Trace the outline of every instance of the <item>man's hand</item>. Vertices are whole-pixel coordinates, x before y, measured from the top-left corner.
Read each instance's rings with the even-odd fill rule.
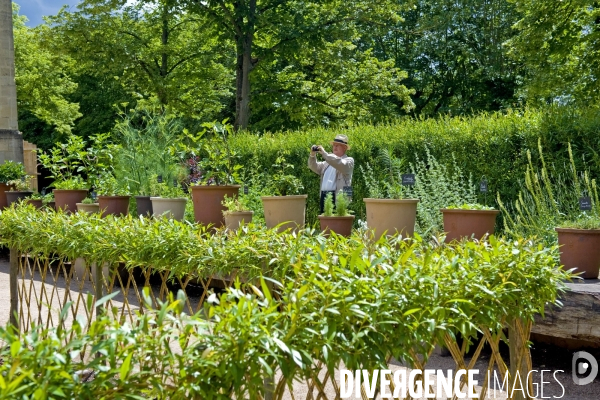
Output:
[[[325,152],[322,146],[320,145],[315,145],[311,147],[311,152],[310,154],[313,158],[316,154],[318,152],[322,154]],[[314,148],[318,149],[316,150],[312,150]]]

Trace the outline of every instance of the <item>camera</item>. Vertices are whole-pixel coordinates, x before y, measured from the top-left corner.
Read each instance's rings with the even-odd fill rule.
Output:
[[[315,151],[315,152],[319,151],[319,146],[315,145],[312,145],[311,150],[311,151]]]

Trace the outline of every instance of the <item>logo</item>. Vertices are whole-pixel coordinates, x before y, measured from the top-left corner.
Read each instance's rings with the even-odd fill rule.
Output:
[[[585,385],[589,384],[594,381],[594,380],[598,374],[598,363],[596,359],[589,353],[584,351],[580,351],[573,354],[572,363],[572,378],[575,384],[580,385]],[[580,378],[579,376],[589,374],[589,375]]]

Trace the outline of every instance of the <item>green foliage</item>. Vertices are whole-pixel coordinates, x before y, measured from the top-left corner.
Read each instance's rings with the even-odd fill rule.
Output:
[[[182,180],[185,172],[181,164],[186,155],[177,144],[182,143],[185,133],[181,119],[172,114],[160,112],[158,108],[150,106],[138,106],[137,108],[120,114],[121,118],[114,127],[113,134],[119,146],[114,149],[114,159],[113,168],[116,179],[130,187],[131,193],[138,195],[146,195],[151,194],[150,185],[156,181],[156,176],[162,176],[165,182],[171,182],[176,179]]]
[[[346,194],[342,191],[341,191],[336,195],[335,214],[338,216],[349,216],[351,215],[351,211],[347,210],[350,203],[350,200]]]
[[[97,185],[97,190],[98,195],[103,196],[127,196],[131,194],[130,189],[126,181],[124,182],[118,181],[112,174],[108,173],[104,173],[98,178]]]
[[[280,152],[277,157],[274,164],[272,165],[273,169],[271,174],[269,187],[274,195],[278,196],[295,195],[299,194],[304,188],[301,180],[297,178],[297,176],[291,173],[295,168],[293,164],[287,162],[285,157],[286,153],[284,152]]]
[[[19,179],[11,180],[5,183],[12,189],[10,190],[21,191],[31,191],[30,184],[32,177],[33,176],[28,175],[24,175]]]
[[[585,107],[598,105],[600,89],[598,69],[590,66],[596,65],[600,52],[600,44],[597,39],[600,10],[598,2],[586,0],[560,1],[528,0],[510,0],[521,14],[521,18],[514,24],[517,35],[507,43],[507,48],[514,61],[525,64],[527,72],[521,94],[530,104],[569,103]]]
[[[322,364],[332,370],[342,362],[348,369],[370,369],[384,367],[390,355],[414,366],[417,357],[424,356],[447,335],[460,335],[467,340],[488,328],[492,335],[501,334],[506,322],[517,318],[530,322],[550,304],[558,304],[558,296],[566,289],[563,281],[572,274],[557,267],[558,247],[546,248],[532,240],[502,240],[491,236],[487,242],[462,242],[454,246],[436,245],[417,236],[412,240],[386,239],[363,242],[361,236],[327,238],[309,229],[288,235],[250,225],[241,228],[245,234],[231,235],[222,230],[210,234],[203,226],[162,219],[102,218],[93,215],[38,212],[31,207],[20,206],[0,213],[0,239],[3,244],[40,257],[65,257],[124,264],[127,269],[143,266],[178,277],[193,273],[202,278],[234,271],[250,278],[219,295],[210,295],[201,313],[191,316],[183,312],[188,301],[182,294],[138,315],[136,325],[122,324],[118,312],[113,315],[107,297],[98,301],[105,311],[92,320],[78,319],[69,327],[46,331],[38,326],[27,333],[1,328],[0,339],[10,345],[0,348],[0,374],[5,384],[0,386],[0,397],[7,398],[33,394],[42,386],[50,393],[61,390],[65,398],[99,398],[132,395],[174,399],[207,398],[217,393],[229,398],[258,398],[263,390],[263,380],[279,371],[290,382],[312,377],[315,365]],[[81,374],[92,369],[97,375],[89,383],[81,384]],[[143,296],[149,309],[151,297],[147,290]],[[93,300],[90,296],[85,306],[91,311]],[[66,307],[61,314],[63,320],[70,312]]]
[[[3,162],[5,163],[0,164],[0,183],[6,183],[9,181],[19,180],[26,175],[25,166],[21,163],[15,162],[11,160],[7,160]]]
[[[425,158],[417,157],[415,163],[411,165],[411,170],[416,176],[416,181],[414,186],[408,190],[412,197],[420,199],[417,208],[417,227],[419,232],[437,234],[443,232],[443,217],[440,210],[450,205],[465,204],[473,204],[477,202],[477,196],[471,175],[467,180],[454,155],[451,156],[451,162],[447,164],[442,164],[431,154],[430,149],[425,148]]]
[[[213,136],[202,141],[201,151],[196,154],[192,150],[192,154],[196,155],[201,158],[199,164],[204,174],[202,180],[203,184],[230,185],[237,183],[240,180],[239,171],[243,167],[236,163],[238,156],[237,151],[231,148],[229,138],[234,134],[232,126],[224,121],[221,123],[216,122],[203,124],[205,130],[198,135],[204,137],[208,128],[212,131]]]
[[[87,147],[84,139],[78,136],[72,135],[68,135],[66,143],[56,143],[54,147],[48,153],[42,152],[38,152],[38,157],[40,164],[50,171],[50,177],[54,179],[53,186],[58,189],[83,189],[90,186],[96,186],[98,176],[111,168],[112,154],[114,147],[108,141],[109,134],[101,134],[93,137],[91,146]],[[82,175],[87,178],[87,182],[83,179]]]
[[[523,63],[515,63],[507,57],[503,43],[515,35],[512,25],[522,16],[510,1],[500,0],[461,0],[459,4],[453,0],[415,0],[402,3],[406,5],[399,13],[402,19],[395,24],[363,26],[361,41],[374,48],[374,53],[379,59],[395,61],[395,67],[409,72],[409,76],[403,83],[415,92],[411,98],[415,105],[410,114],[422,117],[445,115],[470,115],[474,112],[502,110],[515,105],[519,101],[515,94],[526,67]]]
[[[324,201],[324,211],[323,215],[327,217],[330,217],[334,215],[334,208],[333,197],[332,193],[327,193],[325,198]]]
[[[194,14],[187,12],[184,6],[177,2],[157,2],[138,0],[125,3],[108,0],[86,0],[73,12],[65,6],[56,16],[50,17],[48,30],[54,37],[51,48],[57,53],[63,54],[76,61],[74,71],[87,87],[95,91],[103,101],[103,106],[111,106],[124,100],[122,96],[133,99],[139,103],[156,100],[163,111],[175,114],[184,114],[192,119],[204,120],[214,118],[224,107],[229,96],[234,75],[225,65],[233,65],[234,50],[230,43],[221,39],[213,29],[207,26],[208,18],[206,14]],[[92,113],[107,113],[104,107]]]
[[[590,180],[588,169],[583,174],[577,173],[576,162],[569,142],[567,145],[569,161],[567,171],[561,170],[554,164],[548,163],[544,155],[541,140],[538,143],[538,152],[541,165],[539,169],[534,166],[531,152],[527,152],[528,162],[521,191],[517,199],[512,203],[505,204],[498,195],[498,202],[505,215],[505,230],[514,237],[527,237],[536,236],[542,238],[545,243],[556,243],[557,235],[554,228],[568,221],[579,219],[579,198],[584,195],[590,196],[592,201],[592,215],[596,217],[600,216],[600,205],[595,178]]]
[[[70,101],[69,96],[76,90],[77,86],[70,74],[75,65],[75,60],[63,54],[52,50],[49,45],[50,28],[46,25],[41,25],[35,28],[30,28],[25,25],[26,17],[18,15],[19,6],[13,2],[13,24],[15,55],[15,79],[17,86],[18,108],[27,111],[51,126],[61,135],[70,135],[75,120],[83,115],[79,111],[79,105]]]
[[[445,207],[448,209],[469,210],[494,210],[494,208],[493,207],[489,207],[481,204],[475,203],[463,203],[465,204],[452,205]]]
[[[376,165],[374,169],[367,161],[364,170],[360,164],[359,168],[364,178],[370,198],[383,199],[404,199],[404,189],[401,183],[402,181],[401,176],[405,165],[403,160],[394,156],[392,150],[385,148],[379,148],[376,160]]]
[[[249,207],[247,203],[247,197],[242,194],[238,194],[240,195],[230,197],[226,195],[222,203],[226,208],[227,210],[222,213],[226,214],[230,212],[234,212],[249,211]]]
[[[150,176],[151,181],[149,189],[149,193],[151,196],[167,198],[187,198],[188,196],[183,190],[180,183],[175,180],[174,182],[166,181],[158,182],[158,177],[155,175]]]
[[[524,175],[528,165],[527,150],[536,151],[539,137],[557,171],[570,175],[567,143],[573,143],[573,152],[578,169],[582,170],[584,159],[592,177],[600,176],[600,138],[597,133],[600,128],[600,111],[596,108],[576,109],[569,107],[549,107],[542,110],[529,109],[522,112],[483,114],[471,117],[447,117],[423,120],[409,119],[398,121],[392,124],[372,126],[364,125],[346,129],[325,129],[319,128],[300,131],[257,134],[249,133],[240,133],[231,138],[232,147],[238,149],[242,165],[255,158],[259,164],[254,170],[273,174],[274,170],[272,166],[279,153],[286,150],[286,161],[296,166],[293,174],[300,179],[308,195],[307,204],[307,223],[314,223],[319,212],[318,205],[319,181],[306,166],[309,146],[314,143],[327,143],[337,134],[347,134],[353,146],[348,155],[355,159],[355,172],[352,183],[354,200],[351,205],[358,219],[365,220],[365,208],[360,199],[370,197],[364,174],[358,172],[369,162],[372,166],[381,148],[392,149],[395,156],[404,160],[407,165],[414,164],[418,159],[426,159],[426,147],[440,164],[449,166],[453,164],[453,157],[465,176],[472,176],[476,182],[484,175],[488,183],[488,195],[479,192],[475,202],[495,207],[495,194],[499,192],[503,202],[512,204],[518,197],[521,189],[519,178]],[[539,166],[540,161],[534,161],[534,166]]]
[[[586,230],[591,229],[600,229],[600,216],[593,214],[588,214],[584,212],[577,219],[564,221],[559,224],[558,227],[563,228],[586,229]]]
[[[82,200],[82,204],[95,204],[93,199],[89,198],[91,197],[86,197],[86,198]]]

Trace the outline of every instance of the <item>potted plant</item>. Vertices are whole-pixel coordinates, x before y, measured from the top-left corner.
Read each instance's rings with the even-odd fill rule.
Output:
[[[475,203],[466,203],[461,205],[452,205],[440,210],[443,215],[444,232],[446,232],[446,242],[450,242],[454,240],[460,240],[464,238],[471,238],[480,239],[486,235],[490,235],[494,233],[496,218],[500,212],[494,208]]]
[[[378,163],[383,169],[377,179],[371,166],[367,163],[365,168],[359,167],[364,177],[370,198],[365,198],[367,225],[374,233],[377,240],[387,231],[387,235],[400,234],[411,237],[414,233],[418,199],[405,199],[405,191],[402,184],[401,172],[404,165],[402,161],[392,155],[390,150],[381,149],[377,158]]]
[[[269,229],[278,226],[280,232],[290,228],[294,230],[303,227],[305,223],[305,212],[307,195],[298,195],[303,188],[302,182],[292,173],[294,166],[287,163],[283,154],[279,154],[274,164],[275,172],[271,177],[269,189],[273,196],[261,196],[263,206],[266,225]]]
[[[230,230],[237,230],[241,224],[252,222],[253,211],[250,211],[248,206],[245,201],[246,197],[242,194],[237,196],[226,196],[222,202],[226,209],[223,213],[225,221],[226,228]]]
[[[98,180],[97,196],[99,207],[104,218],[107,215],[124,216],[129,213],[129,201],[130,197],[129,188],[119,184],[114,176],[109,173],[104,173]]]
[[[43,190],[42,188],[41,197],[43,207],[48,209],[55,210],[55,204],[54,193],[52,192],[46,193],[44,188]]]
[[[25,199],[33,194],[33,192],[30,188],[31,175],[26,175],[20,179],[12,180],[7,182],[9,189],[7,192],[5,192],[7,202],[7,206],[10,206],[11,204],[19,201]]]
[[[155,181],[151,186],[151,193],[155,196],[151,196],[152,207],[154,216],[163,216],[181,221],[184,217],[187,200],[186,194],[185,194],[176,180],[172,186],[163,181],[159,177],[155,177]]]
[[[36,208],[38,209],[42,209],[44,205],[43,202],[43,196],[39,193],[35,192],[37,193],[33,193],[30,197],[25,200],[26,203],[30,204]]]
[[[18,180],[22,177],[26,175],[25,169],[22,163],[18,163],[10,160],[6,160],[3,164],[0,165],[0,210],[5,208],[8,204],[5,192],[9,190],[8,182],[11,181]]]
[[[222,202],[226,196],[232,197],[238,194],[240,185],[235,184],[238,180],[238,171],[243,167],[235,162],[238,153],[229,148],[228,137],[233,134],[233,126],[223,123],[204,124],[205,130],[199,134],[202,138],[209,130],[214,135],[210,138],[204,138],[198,156],[200,160],[198,164],[202,172],[201,180],[190,186],[193,204],[195,221],[206,225],[211,224],[218,228],[225,224],[224,215],[225,207]]]
[[[560,263],[567,269],[574,269],[574,273],[581,273],[580,277],[585,278],[598,279],[600,270],[600,217],[596,214],[590,214],[584,213],[576,218],[562,223],[555,229],[558,234],[558,241],[560,248]]]
[[[93,198],[87,197],[83,199],[81,203],[77,203],[77,210],[80,211],[90,213],[90,214],[97,213],[101,210],[100,209],[99,203],[94,202]]]
[[[333,198],[332,194],[328,193],[325,199],[324,206],[324,214],[319,216],[321,230],[327,235],[331,230],[337,234],[347,237],[351,235],[352,227],[355,217],[356,216],[351,215],[348,207],[350,200],[344,192],[340,191],[336,196],[336,203],[334,208]]]
[[[88,194],[88,183],[79,175],[79,172],[93,172],[85,167],[84,160],[87,161],[87,153],[83,139],[72,134],[68,139],[67,143],[57,143],[50,153],[40,153],[38,156],[39,161],[50,173],[50,177],[54,179],[53,183],[55,199],[55,207],[65,210],[67,212],[75,212],[77,208],[76,204],[82,201]]]

